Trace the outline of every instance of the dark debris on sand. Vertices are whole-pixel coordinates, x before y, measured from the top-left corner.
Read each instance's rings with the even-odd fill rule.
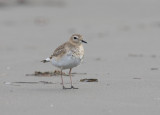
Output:
[[[46,71],[48,72],[35,71],[34,74],[26,74],[26,76],[33,76],[46,77],[56,76],[61,75],[61,71],[57,70],[53,71],[55,72],[50,72]],[[63,72],[62,73],[63,76],[67,76],[69,75]]]
[[[81,79],[80,82],[98,82],[98,79],[90,79],[84,78],[86,79]]]

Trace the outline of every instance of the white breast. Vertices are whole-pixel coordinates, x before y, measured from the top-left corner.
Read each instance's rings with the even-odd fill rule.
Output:
[[[82,59],[83,58],[77,57],[76,57],[72,54],[74,53],[68,52],[67,54],[62,57],[58,60],[57,60],[54,58],[52,58],[51,63],[55,66],[61,69],[67,69],[72,68],[77,66],[81,63]]]

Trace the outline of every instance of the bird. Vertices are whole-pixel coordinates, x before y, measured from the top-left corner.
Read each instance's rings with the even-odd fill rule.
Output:
[[[74,87],[72,83],[72,78],[71,74],[72,68],[76,67],[81,64],[82,60],[83,62],[84,54],[84,48],[82,44],[82,43],[86,43],[88,42],[84,41],[82,35],[78,34],[74,34],[69,38],[70,39],[55,49],[51,56],[47,58],[45,58],[47,59],[40,61],[44,63],[49,62],[51,62],[51,64],[60,69],[61,73],[61,80],[62,88],[65,89],[79,89],[75,87]],[[70,88],[66,88],[64,85],[63,77],[62,75],[62,71],[66,69],[69,69],[70,82],[71,86]]]

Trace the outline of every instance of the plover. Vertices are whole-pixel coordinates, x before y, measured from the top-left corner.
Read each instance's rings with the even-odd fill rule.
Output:
[[[77,67],[75,66],[81,65],[79,64],[83,61],[84,53],[84,49],[82,44],[83,43],[81,42],[86,43],[88,42],[84,41],[82,35],[78,34],[74,34],[70,37],[69,41],[68,41],[61,45],[57,48],[55,50],[52,55],[48,58],[47,58],[44,60],[42,60],[43,63],[47,62],[51,62],[54,66],[59,68],[61,71],[61,79],[63,87],[63,89],[77,89],[79,88],[75,88],[72,83],[72,79],[71,72],[72,68]],[[62,69],[63,70],[65,69],[70,69],[69,72],[71,86],[70,88],[66,88],[64,85],[62,73]]]

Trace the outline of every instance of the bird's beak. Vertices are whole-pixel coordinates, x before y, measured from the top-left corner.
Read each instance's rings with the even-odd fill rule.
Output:
[[[88,43],[86,41],[82,40],[83,43]]]

